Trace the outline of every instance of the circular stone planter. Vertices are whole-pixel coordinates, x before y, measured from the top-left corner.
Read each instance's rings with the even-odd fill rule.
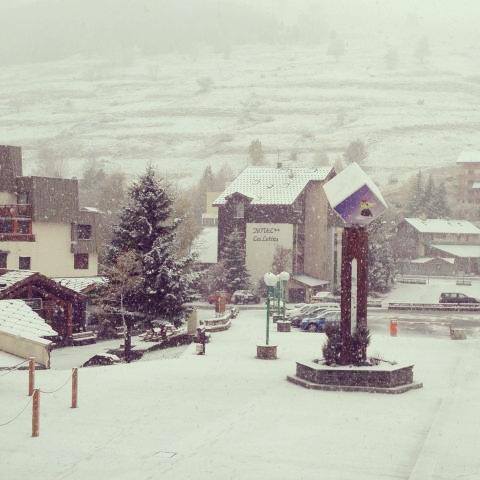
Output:
[[[291,330],[291,322],[289,321],[278,321],[276,325],[277,325],[277,332],[290,332]]]
[[[277,345],[257,345],[257,354],[256,358],[260,359],[271,360],[277,359]]]

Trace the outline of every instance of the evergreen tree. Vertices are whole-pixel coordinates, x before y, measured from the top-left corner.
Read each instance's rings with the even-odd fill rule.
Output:
[[[370,224],[368,228],[369,238],[368,268],[369,272],[369,290],[379,292],[386,292],[390,289],[394,279],[396,268],[396,264],[391,241],[391,232],[388,231],[387,224],[380,220],[376,220]]]
[[[354,162],[361,164],[367,158],[368,154],[365,144],[360,140],[356,140],[351,142],[348,146],[343,155],[344,161],[348,165]]]
[[[425,197],[425,193],[422,174],[419,169],[415,180],[412,184],[410,191],[406,212],[406,217],[418,217],[422,215],[423,209],[423,204]]]
[[[114,266],[119,257],[128,252],[133,252],[141,265],[141,281],[138,287],[125,294],[125,306],[128,310],[141,312],[148,318],[161,315],[177,323],[183,311],[183,304],[192,298],[192,285],[198,276],[190,271],[194,260],[192,256],[179,256],[176,250],[176,230],[180,222],[171,218],[172,210],[172,200],[165,186],[157,178],[152,168],[148,168],[146,172],[129,190],[129,201],[120,214],[120,223],[115,228],[108,255],[109,264]]]
[[[447,192],[443,181],[435,190],[433,198],[432,203],[435,207],[436,216],[431,218],[447,218],[451,216],[451,210],[448,204],[447,197]]]
[[[264,154],[262,145],[259,139],[257,139],[252,141],[248,149],[248,152],[250,159],[252,165],[259,166],[264,165],[265,161],[264,160]]]
[[[434,181],[432,175],[430,174],[424,188],[422,204],[420,209],[423,215],[427,218],[439,218],[437,215],[437,211],[435,203],[436,198],[435,197],[436,189]]]
[[[166,189],[157,179],[153,170],[150,166],[146,172],[129,190],[128,195],[129,199],[127,204],[121,212],[119,224],[114,227],[113,236],[107,258],[110,264],[120,253],[135,250],[142,257],[151,251],[157,238],[170,235],[176,228],[179,222],[170,220],[172,205],[172,200],[168,194]]]
[[[223,261],[225,268],[225,274],[227,290],[231,293],[237,290],[247,289],[250,287],[249,276],[245,263],[245,248],[243,235],[236,229],[227,237],[223,251]]]

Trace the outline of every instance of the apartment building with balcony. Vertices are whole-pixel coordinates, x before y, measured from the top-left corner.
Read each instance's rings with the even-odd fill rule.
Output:
[[[462,151],[457,160],[458,199],[463,203],[472,204],[480,204],[480,152],[476,151]]]
[[[64,179],[22,175],[22,155],[20,147],[6,146],[0,145],[0,269],[15,270],[33,270],[49,277],[74,277],[95,276],[98,272],[98,241],[96,233],[99,219],[99,211],[89,208],[81,208],[79,204],[78,181],[74,179]]]

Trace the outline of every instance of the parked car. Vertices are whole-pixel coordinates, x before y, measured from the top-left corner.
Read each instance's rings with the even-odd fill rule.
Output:
[[[441,293],[439,300],[439,303],[472,303],[476,304],[480,303],[480,301],[474,297],[470,297],[466,295],[461,293],[457,293],[453,292],[454,293]]]
[[[290,318],[291,324],[296,327],[300,327],[301,324],[304,320],[316,317],[325,312],[334,310],[339,312],[339,306],[334,306],[314,305],[309,309],[303,313]]]
[[[331,292],[325,291],[319,291],[314,294],[311,298],[312,303],[327,302],[339,302],[341,298],[337,295],[332,294]]]
[[[232,294],[231,301],[232,303],[237,304],[259,303],[260,301],[260,297],[252,292],[248,290],[237,290]]]
[[[209,304],[215,305],[219,297],[223,296],[226,300],[226,304],[231,303],[231,296],[228,292],[224,291],[218,291],[208,296],[207,300]]]
[[[315,332],[324,332],[327,325],[331,324],[340,323],[340,310],[327,310],[313,317],[308,317],[303,320],[300,325],[301,329],[306,331]]]

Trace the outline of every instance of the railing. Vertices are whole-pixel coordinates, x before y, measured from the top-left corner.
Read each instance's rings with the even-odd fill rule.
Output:
[[[7,204],[5,205],[0,205],[0,217],[7,218],[32,218],[32,205],[28,204]]]
[[[395,303],[388,303],[388,310],[412,310],[435,311],[480,311],[480,304],[470,303],[447,303],[443,304],[437,303],[438,304],[418,303],[397,302]]]

